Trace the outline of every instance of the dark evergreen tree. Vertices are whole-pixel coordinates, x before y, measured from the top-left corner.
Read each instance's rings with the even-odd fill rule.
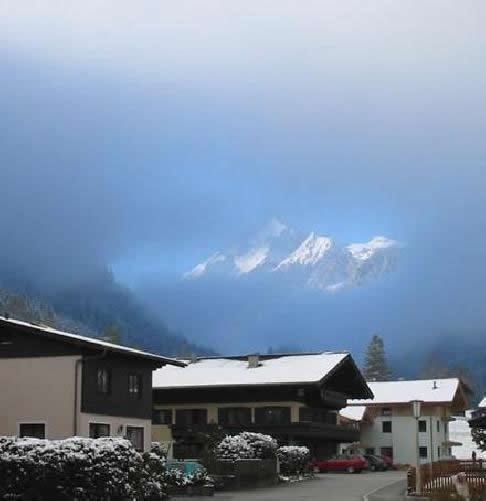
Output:
[[[392,379],[392,372],[387,363],[386,358],[383,339],[379,335],[374,335],[367,349],[363,371],[364,376],[367,381],[387,381]]]

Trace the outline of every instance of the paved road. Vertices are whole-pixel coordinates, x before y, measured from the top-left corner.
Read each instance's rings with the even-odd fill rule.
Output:
[[[182,498],[175,498],[175,501],[213,500],[218,501],[335,501],[362,501],[364,495],[394,482],[405,480],[405,472],[376,472],[374,473],[350,474],[320,474],[313,480],[270,488],[230,493],[217,493],[214,497]],[[402,498],[391,496],[390,501]],[[385,496],[379,499],[387,499]]]

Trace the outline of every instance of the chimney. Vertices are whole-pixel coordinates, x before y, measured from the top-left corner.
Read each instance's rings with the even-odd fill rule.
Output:
[[[248,355],[248,368],[258,368],[260,364],[259,361],[259,353],[255,354]]]
[[[9,320],[9,313],[7,312],[5,312],[4,317],[6,320]]]

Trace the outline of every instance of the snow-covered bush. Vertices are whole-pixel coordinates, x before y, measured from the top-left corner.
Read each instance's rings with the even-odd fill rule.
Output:
[[[280,465],[280,470],[283,475],[302,475],[311,471],[311,457],[309,449],[304,446],[281,446],[277,451],[277,455]]]
[[[151,453],[156,454],[154,455],[158,456],[164,463],[167,457],[167,447],[162,444],[162,443],[154,441],[155,442],[151,442]]]
[[[0,437],[0,499],[21,499],[35,494],[35,499],[48,500],[99,500],[131,498],[155,500],[166,499],[163,462],[154,454],[141,454],[135,451],[128,440],[117,438],[86,439],[77,437],[69,439],[55,441],[32,439],[18,439],[14,437]]]
[[[216,455],[217,459],[231,460],[244,459],[265,459],[274,457],[278,446],[277,441],[271,436],[258,433],[247,432],[243,432],[233,436],[227,436],[216,446]]]

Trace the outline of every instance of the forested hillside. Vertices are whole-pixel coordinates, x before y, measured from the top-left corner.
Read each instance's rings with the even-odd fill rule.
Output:
[[[214,354],[212,350],[190,342],[181,334],[173,332],[152,312],[137,300],[133,293],[116,282],[112,273],[104,269],[81,282],[53,290],[28,281],[10,277],[0,279],[0,313],[8,312],[12,318],[35,322],[93,337],[105,336],[108,331],[111,336],[115,332],[122,343],[163,354],[175,356],[186,356],[192,354]]]

